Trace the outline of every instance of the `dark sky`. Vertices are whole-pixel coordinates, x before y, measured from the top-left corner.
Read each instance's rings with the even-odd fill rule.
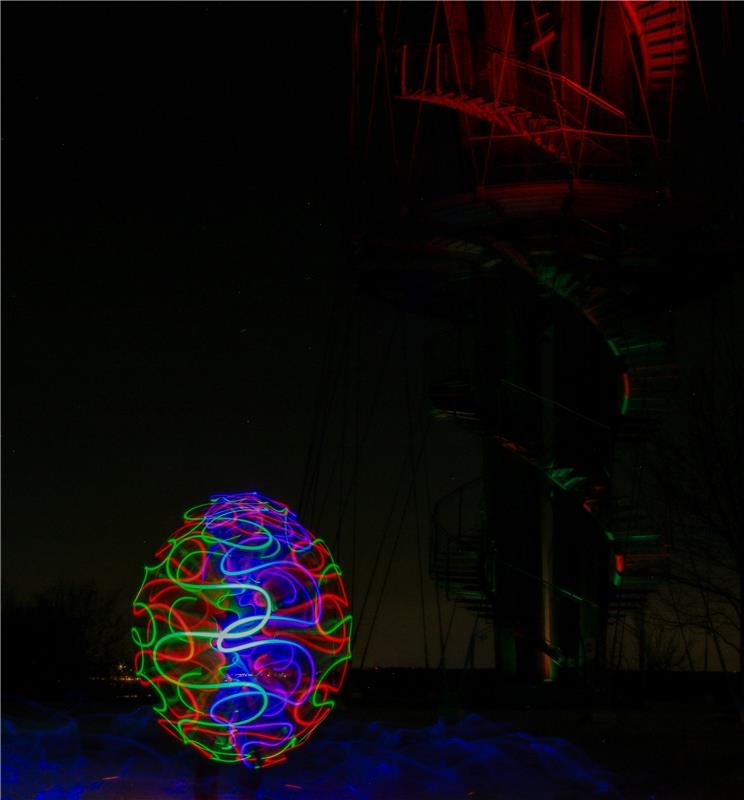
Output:
[[[409,373],[412,405],[421,398],[429,362],[440,361],[452,338],[443,324],[405,322],[399,313],[357,295],[347,260],[349,189],[347,148],[349,69],[349,8],[344,4],[10,3],[3,6],[4,527],[3,568],[5,585],[26,596],[57,581],[93,579],[129,598],[135,593],[145,564],[178,523],[181,511],[215,491],[258,490],[294,505],[299,501],[318,391],[328,403],[325,356],[342,359],[331,378],[340,384],[324,444],[326,471],[339,452],[345,460],[333,478],[321,477],[320,489],[332,486],[324,515],[308,521],[332,541],[356,450],[342,440],[354,413],[365,420],[374,404],[375,414],[358,474],[353,531],[350,516],[344,521],[340,556],[358,608],[380,536],[398,484],[411,441],[403,389]],[[423,647],[415,527],[412,514],[405,527],[379,620],[382,632],[370,652],[370,663],[421,663]],[[431,435],[428,459],[434,497],[478,473],[477,442],[444,426]],[[429,636],[434,637],[433,586],[424,574]],[[342,340],[350,313],[353,349]],[[408,328],[408,358],[403,359],[402,329]],[[414,418],[420,436],[423,416]]]
[[[3,581],[25,597],[57,581],[93,578],[126,598],[133,596],[152,554],[178,525],[182,511],[219,491],[257,490],[298,506],[318,411],[328,411],[320,479],[302,520],[334,543],[358,614],[385,526],[383,573],[410,481],[410,457],[422,441],[426,385],[455,371],[456,338],[450,324],[407,316],[358,293],[347,255],[350,250],[351,165],[347,150],[350,81],[350,6],[342,3],[4,3],[3,8],[3,441]],[[422,664],[423,647],[416,518],[421,526],[427,639],[436,664],[435,588],[426,573],[426,482],[420,474],[387,585],[368,664]],[[740,182],[710,181],[710,174],[741,174],[741,148],[699,145],[741,136],[741,80],[732,93],[716,72],[709,76],[711,104],[720,110],[718,126],[694,108],[677,140],[680,152],[707,193],[740,197]],[[429,429],[425,462],[432,499],[479,474],[479,441],[444,424]],[[458,611],[449,665],[460,667],[473,619]],[[682,354],[701,351],[692,310],[678,323]],[[339,512],[356,473],[353,501],[340,525]],[[369,434],[362,449],[351,440],[369,422]],[[373,609],[382,583],[378,572],[370,602]],[[736,158],[718,170],[715,161]]]

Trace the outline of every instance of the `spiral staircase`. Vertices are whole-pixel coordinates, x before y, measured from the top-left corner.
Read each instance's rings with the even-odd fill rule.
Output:
[[[367,289],[409,311],[465,321],[474,319],[479,287],[503,271],[522,274],[535,283],[547,303],[561,306],[593,329],[602,340],[614,367],[617,388],[615,408],[608,431],[593,432],[592,426],[570,418],[577,444],[584,446],[591,435],[599,437],[592,450],[603,454],[588,464],[564,451],[561,462],[538,438],[519,440],[478,397],[477,388],[462,377],[438,384],[430,389],[434,417],[464,426],[494,442],[535,471],[552,489],[574,499],[577,507],[590,516],[607,546],[607,576],[606,621],[612,624],[639,610],[665,573],[670,550],[637,502],[614,477],[628,467],[661,423],[675,388],[677,370],[672,360],[667,313],[644,296],[643,272],[654,273],[655,254],[624,250],[614,187],[604,187],[610,196],[603,214],[600,186],[575,187],[571,210],[565,206],[566,184],[560,185],[564,200],[552,196],[559,186],[533,186],[534,202],[527,197],[528,186],[510,187],[492,190],[488,203],[478,208],[466,203],[437,210],[430,218],[367,242],[373,266],[364,278]],[[503,560],[481,524],[451,524],[441,518],[447,503],[464,503],[457,490],[434,514],[430,572],[449,598],[497,625],[503,617],[496,591],[500,573],[521,568]],[[519,403],[521,389],[502,380],[498,400]],[[572,592],[556,584],[551,591],[574,597]],[[554,653],[555,643],[542,642],[537,647]],[[541,580],[539,575],[525,573],[524,580]],[[626,196],[625,212],[631,209],[631,195]],[[471,496],[465,505],[483,505]],[[641,204],[649,199],[636,194],[633,199]]]
[[[663,422],[677,383],[669,311],[673,301],[664,287],[670,264],[642,232],[655,226],[666,205],[658,190],[658,165],[667,157],[675,97],[684,86],[696,46],[685,0],[624,1],[599,5],[539,2],[469,5],[445,0],[432,6],[428,42],[400,36],[397,16],[391,45],[386,47],[384,10],[377,12],[376,80],[387,70],[399,108],[408,109],[412,129],[409,177],[423,172],[418,153],[421,128],[429,119],[440,137],[445,114],[428,114],[428,108],[453,111],[450,125],[467,191],[421,192],[398,225],[368,236],[361,280],[366,290],[410,312],[448,319],[494,338],[498,324],[488,316],[487,299],[514,292],[514,303],[539,327],[590,340],[581,386],[591,386],[595,373],[597,414],[540,388],[540,379],[523,381],[481,362],[482,377],[462,372],[430,389],[433,416],[466,427],[504,455],[498,468],[519,463],[525,492],[540,502],[553,501],[562,520],[577,519],[593,530],[605,577],[602,590],[577,591],[580,581],[565,585],[535,565],[534,554],[519,561],[503,543],[513,532],[496,530],[492,487],[461,487],[439,503],[433,518],[430,573],[451,600],[502,627],[520,623],[513,604],[504,604],[503,585],[542,584],[544,614],[548,593],[597,610],[596,637],[600,640],[610,625],[640,611],[669,566],[669,549],[640,503],[636,483],[645,447]],[[556,661],[562,657],[546,629],[535,647]],[[516,347],[526,358],[544,364],[544,356],[533,341]],[[464,521],[452,508],[480,509],[480,518]]]

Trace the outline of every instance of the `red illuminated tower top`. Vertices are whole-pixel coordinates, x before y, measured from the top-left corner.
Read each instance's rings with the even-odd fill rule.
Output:
[[[381,144],[370,144],[376,114],[389,120],[394,160],[408,164],[409,179],[421,171],[422,151],[451,124],[440,115],[435,121],[429,112],[432,107],[453,109],[462,160],[460,171],[470,188],[534,178],[570,178],[629,179],[663,159],[674,123],[675,98],[697,60],[697,40],[685,0],[637,2],[517,2],[513,1],[469,3],[446,0],[429,4],[372,3],[374,22],[360,14],[354,33],[356,64],[375,49],[370,101],[357,98],[358,124],[367,153]],[[396,100],[418,105],[412,120],[392,112]]]

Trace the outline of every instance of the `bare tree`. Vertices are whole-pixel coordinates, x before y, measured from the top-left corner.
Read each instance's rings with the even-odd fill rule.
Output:
[[[672,546],[670,577],[649,606],[650,623],[668,631],[676,629],[690,666],[693,662],[691,651],[693,642],[702,642],[703,667],[719,662],[721,670],[739,673],[738,700],[744,698],[744,470],[744,340],[735,302],[711,301],[708,341],[702,342],[697,356],[699,362],[683,374],[683,401],[665,433],[655,444],[650,481],[647,487],[657,511],[658,521]]]
[[[6,690],[42,695],[55,694],[70,688],[86,686],[90,677],[109,678],[116,674],[119,663],[128,662],[131,648],[125,611],[117,593],[102,588],[94,582],[61,581],[28,600],[20,600],[7,593],[3,599],[3,642],[7,656],[4,660],[4,683]]]

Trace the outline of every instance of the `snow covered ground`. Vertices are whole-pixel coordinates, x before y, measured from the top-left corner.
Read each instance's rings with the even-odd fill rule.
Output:
[[[238,765],[212,765],[162,732],[155,723],[153,712],[144,706],[119,715],[109,712],[66,714],[28,701],[4,715],[2,797],[6,800],[164,800],[171,798],[266,800],[451,800],[569,800],[583,798],[620,798],[612,777],[564,739],[533,737],[505,723],[494,723],[474,714],[451,723],[440,722],[428,726],[376,720],[373,710],[336,711],[305,746],[289,754],[287,762],[262,771],[252,771]]]

